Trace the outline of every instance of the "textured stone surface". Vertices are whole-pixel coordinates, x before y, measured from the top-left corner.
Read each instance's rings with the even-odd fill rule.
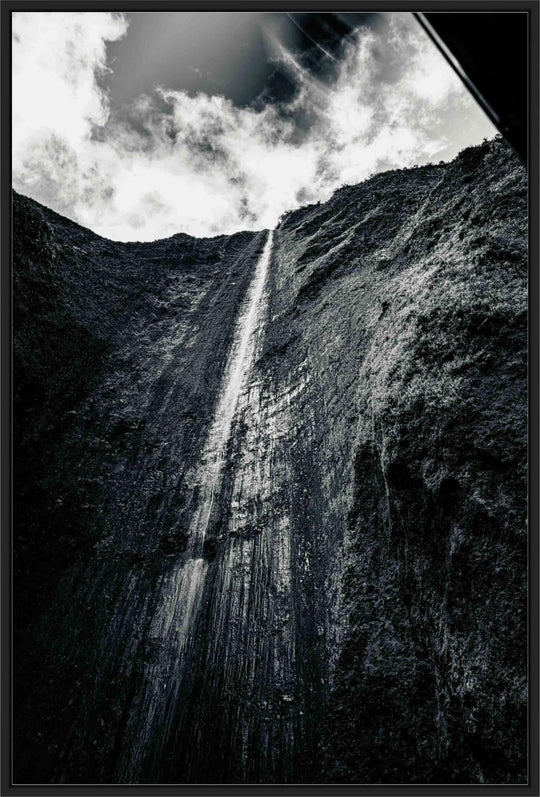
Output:
[[[342,188],[327,202],[284,215],[274,234],[269,275],[257,311],[257,329],[199,559],[190,555],[192,520],[204,496],[197,477],[237,326],[267,233],[198,240],[182,235],[148,245],[108,242],[28,200],[15,196],[16,560],[16,780],[27,782],[523,782],[526,778],[526,174],[502,141],[463,151],[453,163],[381,174],[360,185]],[[175,595],[192,601],[186,628],[173,606]]]

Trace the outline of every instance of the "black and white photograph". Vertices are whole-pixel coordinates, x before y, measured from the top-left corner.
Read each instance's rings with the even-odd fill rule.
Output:
[[[263,785],[363,785],[530,785],[528,388],[529,216],[529,12],[515,2],[502,11],[398,10],[393,6],[274,10],[247,3],[245,10],[173,9],[96,3],[96,9],[9,1],[11,119],[12,599],[11,785],[69,786]]]

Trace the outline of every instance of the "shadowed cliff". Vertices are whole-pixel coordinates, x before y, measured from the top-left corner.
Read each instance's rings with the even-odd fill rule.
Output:
[[[174,636],[162,630],[186,563],[190,522],[202,497],[196,474],[225,377],[236,324],[267,235],[250,233],[199,240],[182,235],[144,245],[109,242],[21,196],[14,196],[15,704],[15,775],[18,782],[191,782],[507,783],[526,782],[526,419],[527,204],[525,171],[503,142],[498,139],[464,151],[452,163],[381,174],[283,217],[276,230],[250,367],[243,384],[205,539],[206,575],[180,674]]]

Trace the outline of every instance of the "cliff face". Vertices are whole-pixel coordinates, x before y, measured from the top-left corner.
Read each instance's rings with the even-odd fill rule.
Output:
[[[278,230],[281,285],[277,310],[284,320],[294,316],[297,335],[287,358],[309,363],[310,386],[302,401],[319,410],[298,462],[309,462],[320,482],[318,503],[311,486],[306,506],[313,519],[306,532],[320,542],[316,558],[323,561],[328,547],[337,546],[321,573],[321,592],[327,595],[339,584],[338,600],[329,602],[327,648],[329,696],[321,723],[325,778],[347,782],[501,782],[523,778],[525,713],[526,431],[526,294],[525,177],[501,143],[465,151],[451,165],[382,175],[365,184],[339,193],[325,207],[308,209],[287,218]]]
[[[15,196],[15,607],[16,613],[15,780],[19,782],[524,782],[526,778],[526,175],[500,140],[464,151],[452,164],[385,173],[336,193],[329,202],[287,214],[274,232],[198,240],[182,235],[147,245],[108,242],[22,197]],[[268,272],[261,272],[265,243]]]

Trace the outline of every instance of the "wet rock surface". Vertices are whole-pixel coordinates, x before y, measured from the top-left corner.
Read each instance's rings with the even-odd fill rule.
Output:
[[[145,245],[109,242],[21,196],[14,199],[15,566],[15,780],[28,783],[322,782],[349,783],[526,782],[526,451],[527,175],[505,145],[497,140],[465,151],[451,164],[390,172],[337,192],[329,201],[285,215],[276,229],[250,354],[198,555],[192,554],[192,523],[206,492],[197,480],[238,326],[267,232],[199,240],[183,235]]]

